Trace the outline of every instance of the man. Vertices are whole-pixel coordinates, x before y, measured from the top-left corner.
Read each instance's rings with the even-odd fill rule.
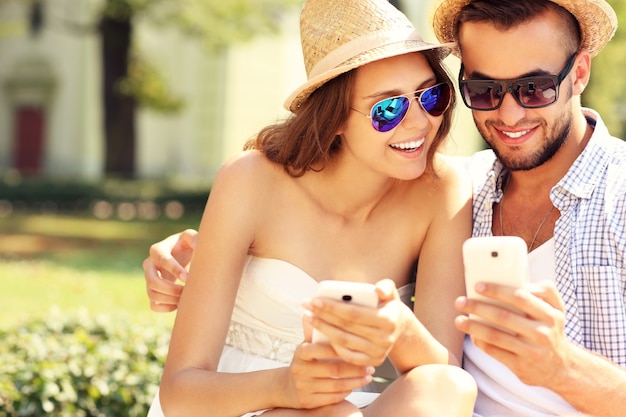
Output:
[[[433,27],[440,41],[457,41],[461,58],[460,87],[465,104],[470,107],[478,130],[493,150],[477,153],[468,164],[475,182],[474,236],[517,235],[527,241],[533,281],[540,282],[528,290],[480,283],[477,291],[522,310],[522,315],[463,297],[457,300],[457,307],[464,315],[457,317],[457,328],[470,335],[465,344],[465,368],[476,378],[480,390],[475,416],[550,416],[580,413],[596,416],[622,416],[626,407],[626,193],[626,143],[610,136],[598,114],[581,106],[580,97],[589,80],[592,57],[599,53],[615,32],[617,21],[613,9],[603,0],[443,0],[434,13]],[[175,260],[190,254],[194,232],[188,231],[150,249],[153,257],[144,263],[153,311],[173,311],[182,288],[158,277],[156,264],[164,278],[172,278],[167,271],[185,272]],[[505,332],[466,317],[469,312],[509,330]]]
[[[613,9],[603,0],[574,1],[570,0],[444,0],[435,11],[433,26],[439,40],[457,41],[462,63],[458,87],[465,103],[471,109],[478,130],[496,154],[479,155],[472,161],[475,189],[473,236],[516,235],[527,241],[532,277],[543,283],[532,291],[492,285],[481,286],[484,294],[521,309],[521,315],[465,298],[457,299],[457,308],[464,313],[474,313],[511,331],[512,335],[463,316],[457,317],[457,327],[472,336],[466,340],[464,367],[476,378],[480,391],[475,411],[478,415],[535,416],[559,415],[578,411],[596,416],[623,416],[626,409],[626,193],[626,143],[610,136],[598,113],[582,108],[580,97],[589,80],[591,60],[614,34],[617,23]]]

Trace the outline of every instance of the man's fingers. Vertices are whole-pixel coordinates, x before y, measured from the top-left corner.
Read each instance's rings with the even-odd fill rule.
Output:
[[[529,287],[529,291],[534,295],[558,310],[564,312],[565,310],[565,306],[564,302],[559,293],[555,283],[551,281],[542,281]]]
[[[193,250],[195,248],[197,237],[198,232],[195,230],[191,229],[187,229],[180,233],[180,241],[183,243],[189,248]]]
[[[169,253],[161,251],[159,247],[152,245],[150,249],[150,255],[149,259],[153,265],[148,265],[147,267],[153,267],[157,269],[163,279],[174,282],[178,279],[184,282],[187,278],[187,270]],[[147,259],[144,263],[144,271],[146,268],[145,262],[149,260]]]
[[[165,313],[175,311],[177,308],[177,304],[164,304],[158,303],[151,301],[150,304],[150,309],[154,312],[161,313]]]
[[[176,310],[184,287],[181,285],[160,279],[156,280],[153,280],[152,285],[147,285],[147,290],[150,301],[150,307],[152,311],[159,312],[168,312]]]

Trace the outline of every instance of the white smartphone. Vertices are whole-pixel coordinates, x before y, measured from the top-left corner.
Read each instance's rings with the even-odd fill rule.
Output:
[[[369,283],[329,280],[319,282],[317,293],[317,297],[326,297],[347,303],[351,303],[369,307],[376,307],[379,301],[375,285]],[[329,339],[321,332],[316,329],[313,329],[312,339],[313,343],[329,343]]]
[[[478,299],[492,303],[514,311],[510,306],[499,303],[480,295],[475,292],[475,286],[479,281],[497,283],[520,288],[526,286],[530,281],[527,248],[524,240],[516,236],[492,236],[490,237],[474,237],[465,241],[463,245],[463,257],[467,297],[473,299]]]

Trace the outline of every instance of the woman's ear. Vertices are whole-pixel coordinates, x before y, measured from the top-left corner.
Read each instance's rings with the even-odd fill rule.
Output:
[[[348,116],[341,124],[341,125],[335,134],[336,138],[339,137],[341,137],[345,132],[346,127],[347,123],[347,119],[350,115],[350,110],[348,110]]]

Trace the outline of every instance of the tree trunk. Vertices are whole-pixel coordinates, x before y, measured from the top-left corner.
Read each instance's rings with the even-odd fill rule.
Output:
[[[102,41],[103,75],[104,116],[105,138],[105,172],[107,176],[133,177],[135,173],[135,100],[131,97],[122,95],[117,88],[118,83],[127,76],[132,29],[130,18],[122,20],[115,20],[105,16],[101,21]]]

